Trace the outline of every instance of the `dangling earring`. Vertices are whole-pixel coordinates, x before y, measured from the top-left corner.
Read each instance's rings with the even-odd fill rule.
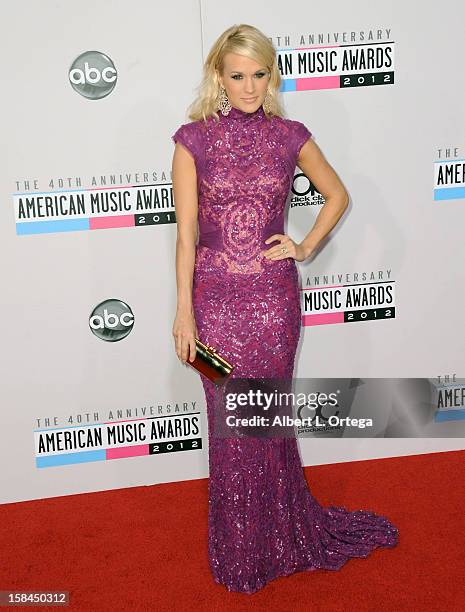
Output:
[[[229,113],[231,109],[231,105],[228,97],[227,96],[226,91],[224,87],[222,87],[221,86],[218,100],[219,100],[217,108],[218,108],[223,115],[223,116],[227,116]]]
[[[268,113],[271,111],[271,97],[269,93],[269,92],[268,88],[262,105],[265,112]]]

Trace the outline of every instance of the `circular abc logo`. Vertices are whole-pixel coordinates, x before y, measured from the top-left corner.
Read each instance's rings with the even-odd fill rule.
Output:
[[[86,51],[77,57],[73,62],[69,70],[69,80],[73,89],[83,96],[89,99],[100,99],[105,97],[110,94],[116,85],[117,77],[117,73],[114,65],[111,59],[103,53],[96,51]]]
[[[89,319],[89,326],[93,333],[100,339],[111,342],[115,342],[124,339],[131,331],[134,324],[134,316],[130,307],[123,301],[116,299],[109,299],[102,302],[94,308]]]

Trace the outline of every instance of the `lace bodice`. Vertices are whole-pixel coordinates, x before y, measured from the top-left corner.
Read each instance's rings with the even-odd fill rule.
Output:
[[[254,112],[248,113],[233,106],[227,116],[219,115],[219,122],[213,117],[184,124],[173,134],[172,139],[186,147],[194,157],[197,172],[199,239],[196,255],[196,268],[221,269],[225,272],[247,274],[261,272],[270,265],[284,267],[294,263],[289,258],[273,262],[264,258],[259,252],[277,243],[264,244],[264,240],[275,233],[284,233],[284,210],[292,182],[299,150],[312,134],[302,122],[274,116],[268,119],[261,106]]]

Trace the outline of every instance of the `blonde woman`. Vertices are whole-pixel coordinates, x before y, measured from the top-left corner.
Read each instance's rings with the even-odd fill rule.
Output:
[[[279,101],[280,79],[275,50],[268,38],[253,26],[241,24],[225,31],[214,44],[206,60],[198,97],[189,109],[191,122],[181,125],[172,137],[176,143],[172,171],[178,234],[176,248],[177,310],[173,328],[176,354],[183,363],[195,359],[195,337],[212,346],[235,366],[232,377],[292,379],[301,319],[297,263],[308,258],[341,218],[348,204],[348,193],[302,122],[285,118]],[[253,594],[274,578],[303,570],[338,569],[351,557],[365,557],[377,546],[393,547],[397,540],[397,529],[386,518],[368,511],[349,511],[339,507],[321,507],[311,494],[304,478],[296,438],[221,438],[213,434],[215,385],[201,374],[206,397],[209,433],[209,480],[208,555],[214,580],[230,590]],[[284,210],[297,164],[326,199],[315,223],[301,243],[284,234]]]

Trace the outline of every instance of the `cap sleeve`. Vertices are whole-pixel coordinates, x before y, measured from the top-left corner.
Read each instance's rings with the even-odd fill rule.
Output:
[[[292,121],[292,134],[290,139],[291,143],[291,154],[294,160],[297,160],[299,154],[302,147],[305,143],[312,135],[308,128],[302,123],[298,121]]]
[[[175,143],[179,142],[190,151],[195,161],[198,170],[203,169],[204,148],[203,135],[197,122],[192,122],[181,125],[171,137]]]

